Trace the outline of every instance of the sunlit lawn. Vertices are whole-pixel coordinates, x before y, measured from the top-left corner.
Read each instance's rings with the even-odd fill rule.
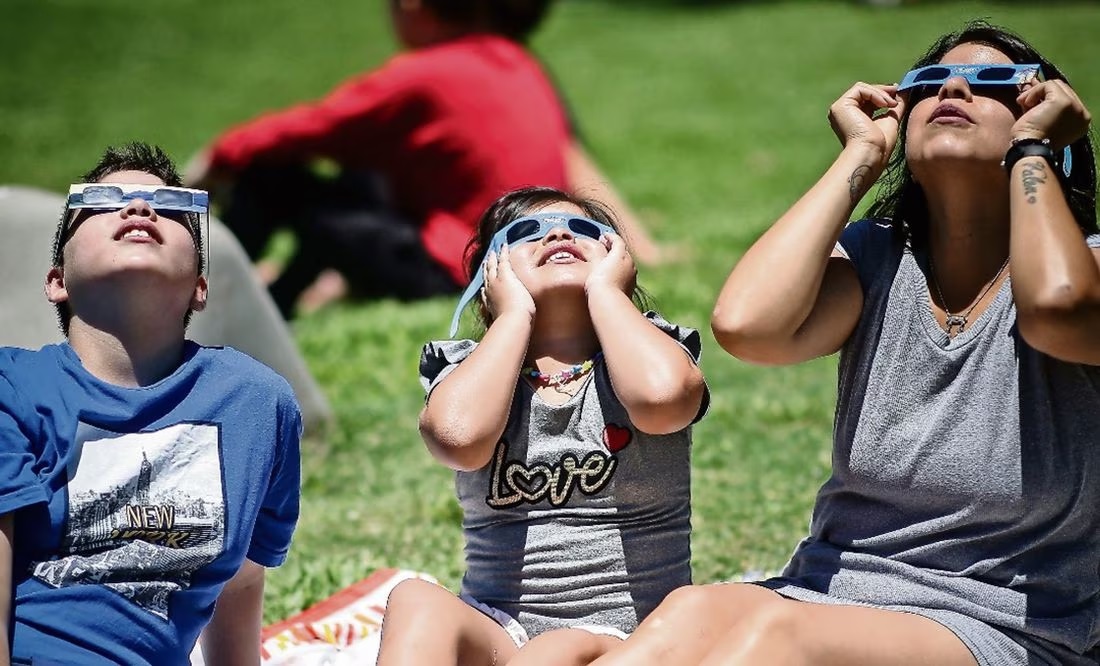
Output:
[[[855,80],[894,82],[937,35],[971,17],[986,16],[1023,32],[1067,71],[1085,101],[1100,109],[1100,6],[1089,3],[1004,3],[922,2],[895,9],[876,9],[849,2],[563,1],[532,43],[567,95],[589,147],[661,240],[690,247],[691,259],[675,266],[642,269],[641,280],[669,318],[704,329],[704,368],[714,397],[709,415],[694,431],[694,568],[697,581],[713,581],[750,569],[776,569],[805,531],[814,494],[827,475],[835,383],[835,358],[780,369],[750,367],[721,353],[706,327],[717,288],[743,249],[820,174],[838,148],[825,120],[828,105]],[[160,0],[137,4],[127,0],[6,0],[0,25],[0,180],[60,189],[88,166],[104,145],[139,138],[163,144],[182,162],[222,128],[262,111],[321,95],[342,78],[380,63],[394,49],[382,0],[330,0],[320,5],[287,0],[246,3],[209,0]],[[338,420],[326,439],[306,443],[303,515],[291,559],[269,577],[268,620],[288,615],[383,566],[429,571],[454,588],[463,570],[459,516],[449,472],[428,458],[414,425],[423,397],[415,375],[419,346],[427,339],[444,336],[453,301],[440,300],[410,306],[389,302],[333,308],[299,320],[294,329],[307,360],[333,404]]]

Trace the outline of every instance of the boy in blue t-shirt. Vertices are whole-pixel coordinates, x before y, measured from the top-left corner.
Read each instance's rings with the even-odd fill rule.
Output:
[[[109,150],[79,185],[72,186],[58,229],[44,291],[56,308],[67,342],[33,351],[0,347],[0,662],[85,664],[116,663],[186,664],[200,634],[207,663],[258,663],[264,569],[284,562],[298,514],[300,413],[289,384],[264,365],[232,349],[201,347],[183,337],[190,315],[205,306],[207,290],[200,216],[207,212],[207,193],[182,187],[174,166],[161,150],[141,143]]]

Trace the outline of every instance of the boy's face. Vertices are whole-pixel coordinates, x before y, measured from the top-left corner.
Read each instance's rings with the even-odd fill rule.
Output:
[[[50,302],[57,303],[70,300],[72,295],[100,284],[108,284],[120,279],[140,279],[159,300],[167,300],[174,294],[187,299],[190,310],[202,310],[206,300],[206,279],[199,274],[196,247],[183,213],[171,211],[159,215],[148,202],[138,199],[117,210],[78,209],[67,232],[68,240],[63,249],[64,268],[54,267],[47,276],[46,292]],[[152,185],[165,185],[157,176],[139,171],[120,171],[106,175],[98,182]]]

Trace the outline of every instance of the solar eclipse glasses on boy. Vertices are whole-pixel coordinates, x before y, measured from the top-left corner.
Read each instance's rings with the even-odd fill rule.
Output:
[[[618,234],[615,230],[609,226],[581,216],[559,213],[540,213],[522,217],[504,226],[494,234],[478,269],[473,276],[470,283],[460,299],[453,316],[449,335],[453,338],[457,332],[461,313],[484,285],[484,268],[490,254],[499,253],[503,246],[535,241],[542,239],[554,228],[566,228],[573,236],[581,236],[596,240],[606,234]]]
[[[1041,66],[1037,64],[936,64],[918,68],[910,71],[904,76],[897,89],[899,92],[922,86],[940,86],[951,78],[962,77],[971,85],[1018,85],[1039,79],[1041,72]]]
[[[932,87],[941,86],[951,78],[962,77],[972,86],[1016,86],[1033,81],[1042,80],[1041,64],[935,64],[922,67],[909,71],[898,85],[898,92],[927,86]],[[1072,151],[1067,145],[1063,150],[1059,166],[1067,179],[1072,171]]]
[[[188,213],[205,216],[207,231],[209,227],[209,194],[203,190],[163,185],[107,183],[78,183],[70,186],[67,200],[62,238],[67,234],[69,226],[76,217],[75,211],[88,210],[103,212],[123,209],[138,199],[144,200],[158,215],[185,223],[204,253],[203,259],[204,271],[208,264],[206,260],[206,243],[202,241],[210,234],[203,234],[200,225],[173,213]]]

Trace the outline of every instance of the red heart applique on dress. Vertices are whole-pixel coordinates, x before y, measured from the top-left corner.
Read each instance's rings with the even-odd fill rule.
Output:
[[[632,440],[632,433],[630,429],[609,423],[605,428],[603,436],[603,441],[608,450],[613,454],[617,453],[630,444]]]

